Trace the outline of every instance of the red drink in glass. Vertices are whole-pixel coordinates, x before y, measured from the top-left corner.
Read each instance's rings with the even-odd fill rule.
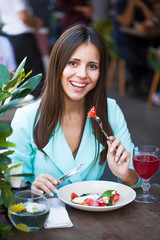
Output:
[[[159,160],[157,156],[149,154],[143,155],[145,154],[140,154],[142,155],[136,155],[133,159],[133,165],[135,170],[140,177],[147,180],[148,179],[150,179],[156,172],[158,170],[160,161]]]
[[[142,203],[152,203],[158,200],[158,197],[153,195],[150,195],[149,192],[150,185],[149,182],[150,178],[152,178],[158,169],[160,164],[160,157],[159,159],[160,153],[160,148],[150,145],[143,145],[135,147],[134,146],[133,153],[133,165],[135,170],[137,174],[142,180],[142,185],[143,193],[141,194],[137,194],[135,201]]]

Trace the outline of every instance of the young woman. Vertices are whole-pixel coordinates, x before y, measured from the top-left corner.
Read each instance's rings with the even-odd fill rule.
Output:
[[[17,110],[12,123],[13,133],[9,139],[16,144],[15,152],[12,156],[13,161],[18,162],[23,162],[23,172],[36,174],[34,178],[29,180],[32,182],[32,189],[42,191],[53,197],[53,192],[57,192],[58,184],[57,179],[79,164],[84,162],[84,166],[80,173],[70,179],[65,184],[78,181],[87,180],[97,180],[101,178],[107,162],[111,171],[119,180],[125,184],[136,188],[140,183],[132,165],[131,156],[133,145],[123,114],[115,100],[107,98],[106,93],[106,53],[104,44],[99,35],[91,28],[81,24],[72,27],[63,33],[54,45],[51,54],[44,90],[40,100],[23,108]],[[87,118],[87,113],[94,105],[98,115],[101,119],[104,125],[104,129],[108,134],[113,142],[112,144],[106,140],[96,122],[90,118]]]

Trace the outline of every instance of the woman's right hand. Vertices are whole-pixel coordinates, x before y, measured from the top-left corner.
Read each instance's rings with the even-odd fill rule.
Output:
[[[49,174],[43,173],[42,173],[38,176],[37,176],[31,186],[31,189],[37,191],[42,192],[40,193],[45,193],[45,195],[54,196],[53,192],[57,193],[57,189],[56,187],[59,183],[54,177]]]

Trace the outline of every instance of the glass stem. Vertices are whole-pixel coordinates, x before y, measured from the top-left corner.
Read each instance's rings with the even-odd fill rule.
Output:
[[[143,192],[143,194],[148,195],[149,193],[150,183],[149,185],[149,180],[143,180],[142,186]]]

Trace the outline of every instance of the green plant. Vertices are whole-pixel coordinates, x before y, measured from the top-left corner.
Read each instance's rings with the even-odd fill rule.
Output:
[[[7,225],[5,226],[0,226],[0,239],[3,240],[7,240],[7,237],[6,239],[7,235],[12,235],[11,230],[12,226],[11,225]]]
[[[148,61],[153,69],[156,71],[160,72],[160,48],[150,47],[149,47],[147,51],[147,57]]]
[[[28,78],[32,71],[26,74],[24,67],[27,58],[25,58],[18,67],[14,74],[13,72],[13,76],[10,80],[10,74],[8,70],[4,65],[0,64],[0,116],[4,115],[8,111],[16,107],[23,101],[24,97],[31,93],[37,86],[42,78],[42,74],[39,74],[30,78]],[[1,192],[0,199],[0,204],[8,207],[9,202],[13,195],[10,182],[8,181],[8,177],[15,176],[33,176],[33,174],[28,174],[8,175],[9,171],[13,168],[17,168],[20,164],[15,165],[11,167],[8,167],[12,160],[8,157],[15,151],[8,151],[7,148],[12,147],[17,147],[14,143],[7,141],[7,137],[12,134],[12,128],[10,124],[4,121],[0,121],[0,147],[7,150],[0,154],[0,188]]]
[[[113,25],[112,21],[107,19],[108,20],[100,20],[96,22],[93,24],[93,28],[100,34],[103,39],[108,53],[111,58],[118,60],[119,58],[119,50],[117,44],[114,40],[112,36],[113,30]]]

